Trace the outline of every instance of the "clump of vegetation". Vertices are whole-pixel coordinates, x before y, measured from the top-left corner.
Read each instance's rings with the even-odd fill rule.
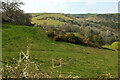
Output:
[[[60,41],[72,43],[81,45],[90,46],[96,48],[102,48],[99,44],[95,44],[92,42],[88,40],[75,35],[74,33],[70,32],[67,33],[63,31],[59,30],[52,31],[46,30],[48,31],[45,31],[48,37],[49,37],[55,40],[56,41]],[[98,40],[94,40],[96,41],[100,41],[99,40],[97,37]]]
[[[120,42],[119,41],[115,41],[117,42],[114,42],[110,45],[105,45],[102,47],[106,48],[118,51],[120,51]]]
[[[102,80],[100,79],[104,80],[108,80],[112,78],[110,73],[108,73],[106,74],[100,75],[97,80]]]
[[[113,42],[110,46],[110,48],[116,50],[120,51],[120,42]]]
[[[55,35],[53,31],[46,31],[46,34],[49,36],[47,37],[53,38]]]

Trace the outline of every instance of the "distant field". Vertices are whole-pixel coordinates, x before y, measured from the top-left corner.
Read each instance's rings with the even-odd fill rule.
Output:
[[[33,17],[37,15],[41,15],[50,14],[59,14],[57,13],[31,13],[31,14]]]
[[[42,65],[39,65],[40,72],[47,72],[50,76],[54,77],[58,77],[59,73],[59,68],[55,69],[55,73],[51,73],[52,58],[57,59],[63,58],[62,63],[63,63],[62,68],[62,76],[67,76],[71,75],[72,77],[77,76],[78,76],[81,78],[96,78],[102,74],[111,73],[111,76],[114,77],[118,72],[118,55],[116,51],[109,50],[105,49],[100,49],[89,47],[62,42],[58,42],[54,41],[46,36],[42,30],[42,28],[30,27],[31,26],[13,25],[3,24],[3,29],[2,42],[3,40],[2,47],[2,57],[3,62],[9,63],[9,65],[15,63],[12,63],[13,58],[17,59],[18,61],[18,54],[22,49],[25,53],[26,51],[26,47],[28,44],[32,44],[31,48],[30,49],[30,56],[32,61],[35,61]]]
[[[37,23],[41,25],[45,25],[43,24],[49,25],[53,25],[57,26],[58,25],[62,25],[66,23],[62,22],[61,22],[57,20],[37,20],[33,18],[32,21],[33,25],[35,23]]]
[[[70,14],[75,17],[78,17],[83,18],[81,17],[86,18],[93,16],[96,16],[98,14]]]

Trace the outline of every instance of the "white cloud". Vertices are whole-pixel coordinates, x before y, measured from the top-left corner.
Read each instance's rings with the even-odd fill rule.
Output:
[[[93,2],[119,2],[119,0],[68,0],[66,1],[78,2],[88,2],[86,3]]]
[[[63,4],[65,4],[67,2],[84,2],[89,5],[93,4],[97,2],[118,2],[120,0],[20,0],[23,1],[25,3],[27,4],[25,5],[29,4],[33,5],[31,4],[38,4],[38,3],[45,6],[52,7],[50,6],[56,7],[54,6],[58,7]],[[58,6],[58,5],[59,5],[59,6]]]
[[[68,1],[75,2],[85,2],[87,6],[88,5],[92,5],[96,3],[97,2],[119,2],[119,0],[70,0]]]
[[[45,11],[49,12],[50,11],[51,12],[56,11],[60,11],[60,9],[62,9],[66,7],[66,6],[65,2],[68,0],[20,0],[23,1],[25,4],[26,5],[21,8],[23,9],[27,12],[29,12],[31,10],[33,12],[39,12],[40,11],[45,12]]]
[[[73,2],[86,2],[84,3],[88,6],[90,6],[97,3],[98,2],[117,2],[120,0],[20,0],[25,3],[25,6],[22,6],[22,9],[26,11],[24,12],[60,12],[68,6],[66,3]]]

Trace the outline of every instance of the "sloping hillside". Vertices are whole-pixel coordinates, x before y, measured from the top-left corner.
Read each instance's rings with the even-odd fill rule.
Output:
[[[32,16],[32,24],[35,24],[36,23],[40,25],[45,25],[43,24],[50,25],[57,26],[66,24],[66,21],[72,20],[72,18],[68,17],[63,14],[55,13],[33,13]]]
[[[73,44],[69,43],[61,42],[56,42],[46,36],[43,31],[42,28],[38,27],[39,28],[34,27],[18,25],[13,25],[3,24],[3,35],[2,42],[3,40],[2,49],[3,53],[2,56],[4,64],[9,63],[9,65],[13,64],[14,65],[16,64],[12,62],[14,58],[18,60],[18,54],[22,49],[25,53],[26,51],[26,46],[30,44],[32,44],[30,48],[30,56],[32,61],[34,61],[38,62],[40,71],[38,72],[45,72],[49,75],[53,77],[58,77],[59,75],[59,68],[55,69],[54,73],[51,73],[52,59],[52,58],[57,60],[58,59],[62,58],[62,77],[68,76],[70,75],[73,77],[78,76],[81,78],[96,78],[104,74],[111,73],[112,78],[113,77],[117,74],[118,68],[118,59],[117,52],[111,50],[101,49],[97,49],[95,48],[78,45]]]

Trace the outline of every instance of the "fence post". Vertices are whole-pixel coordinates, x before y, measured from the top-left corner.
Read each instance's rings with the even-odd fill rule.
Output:
[[[60,73],[59,78],[63,77],[62,76],[61,74],[62,70],[62,59],[59,59],[60,63]]]
[[[52,59],[52,72],[54,72],[54,59]]]
[[[28,74],[29,62],[29,47],[27,45],[27,52],[25,58],[25,62],[26,62],[25,66],[24,73],[25,78],[28,78],[29,74]]]

